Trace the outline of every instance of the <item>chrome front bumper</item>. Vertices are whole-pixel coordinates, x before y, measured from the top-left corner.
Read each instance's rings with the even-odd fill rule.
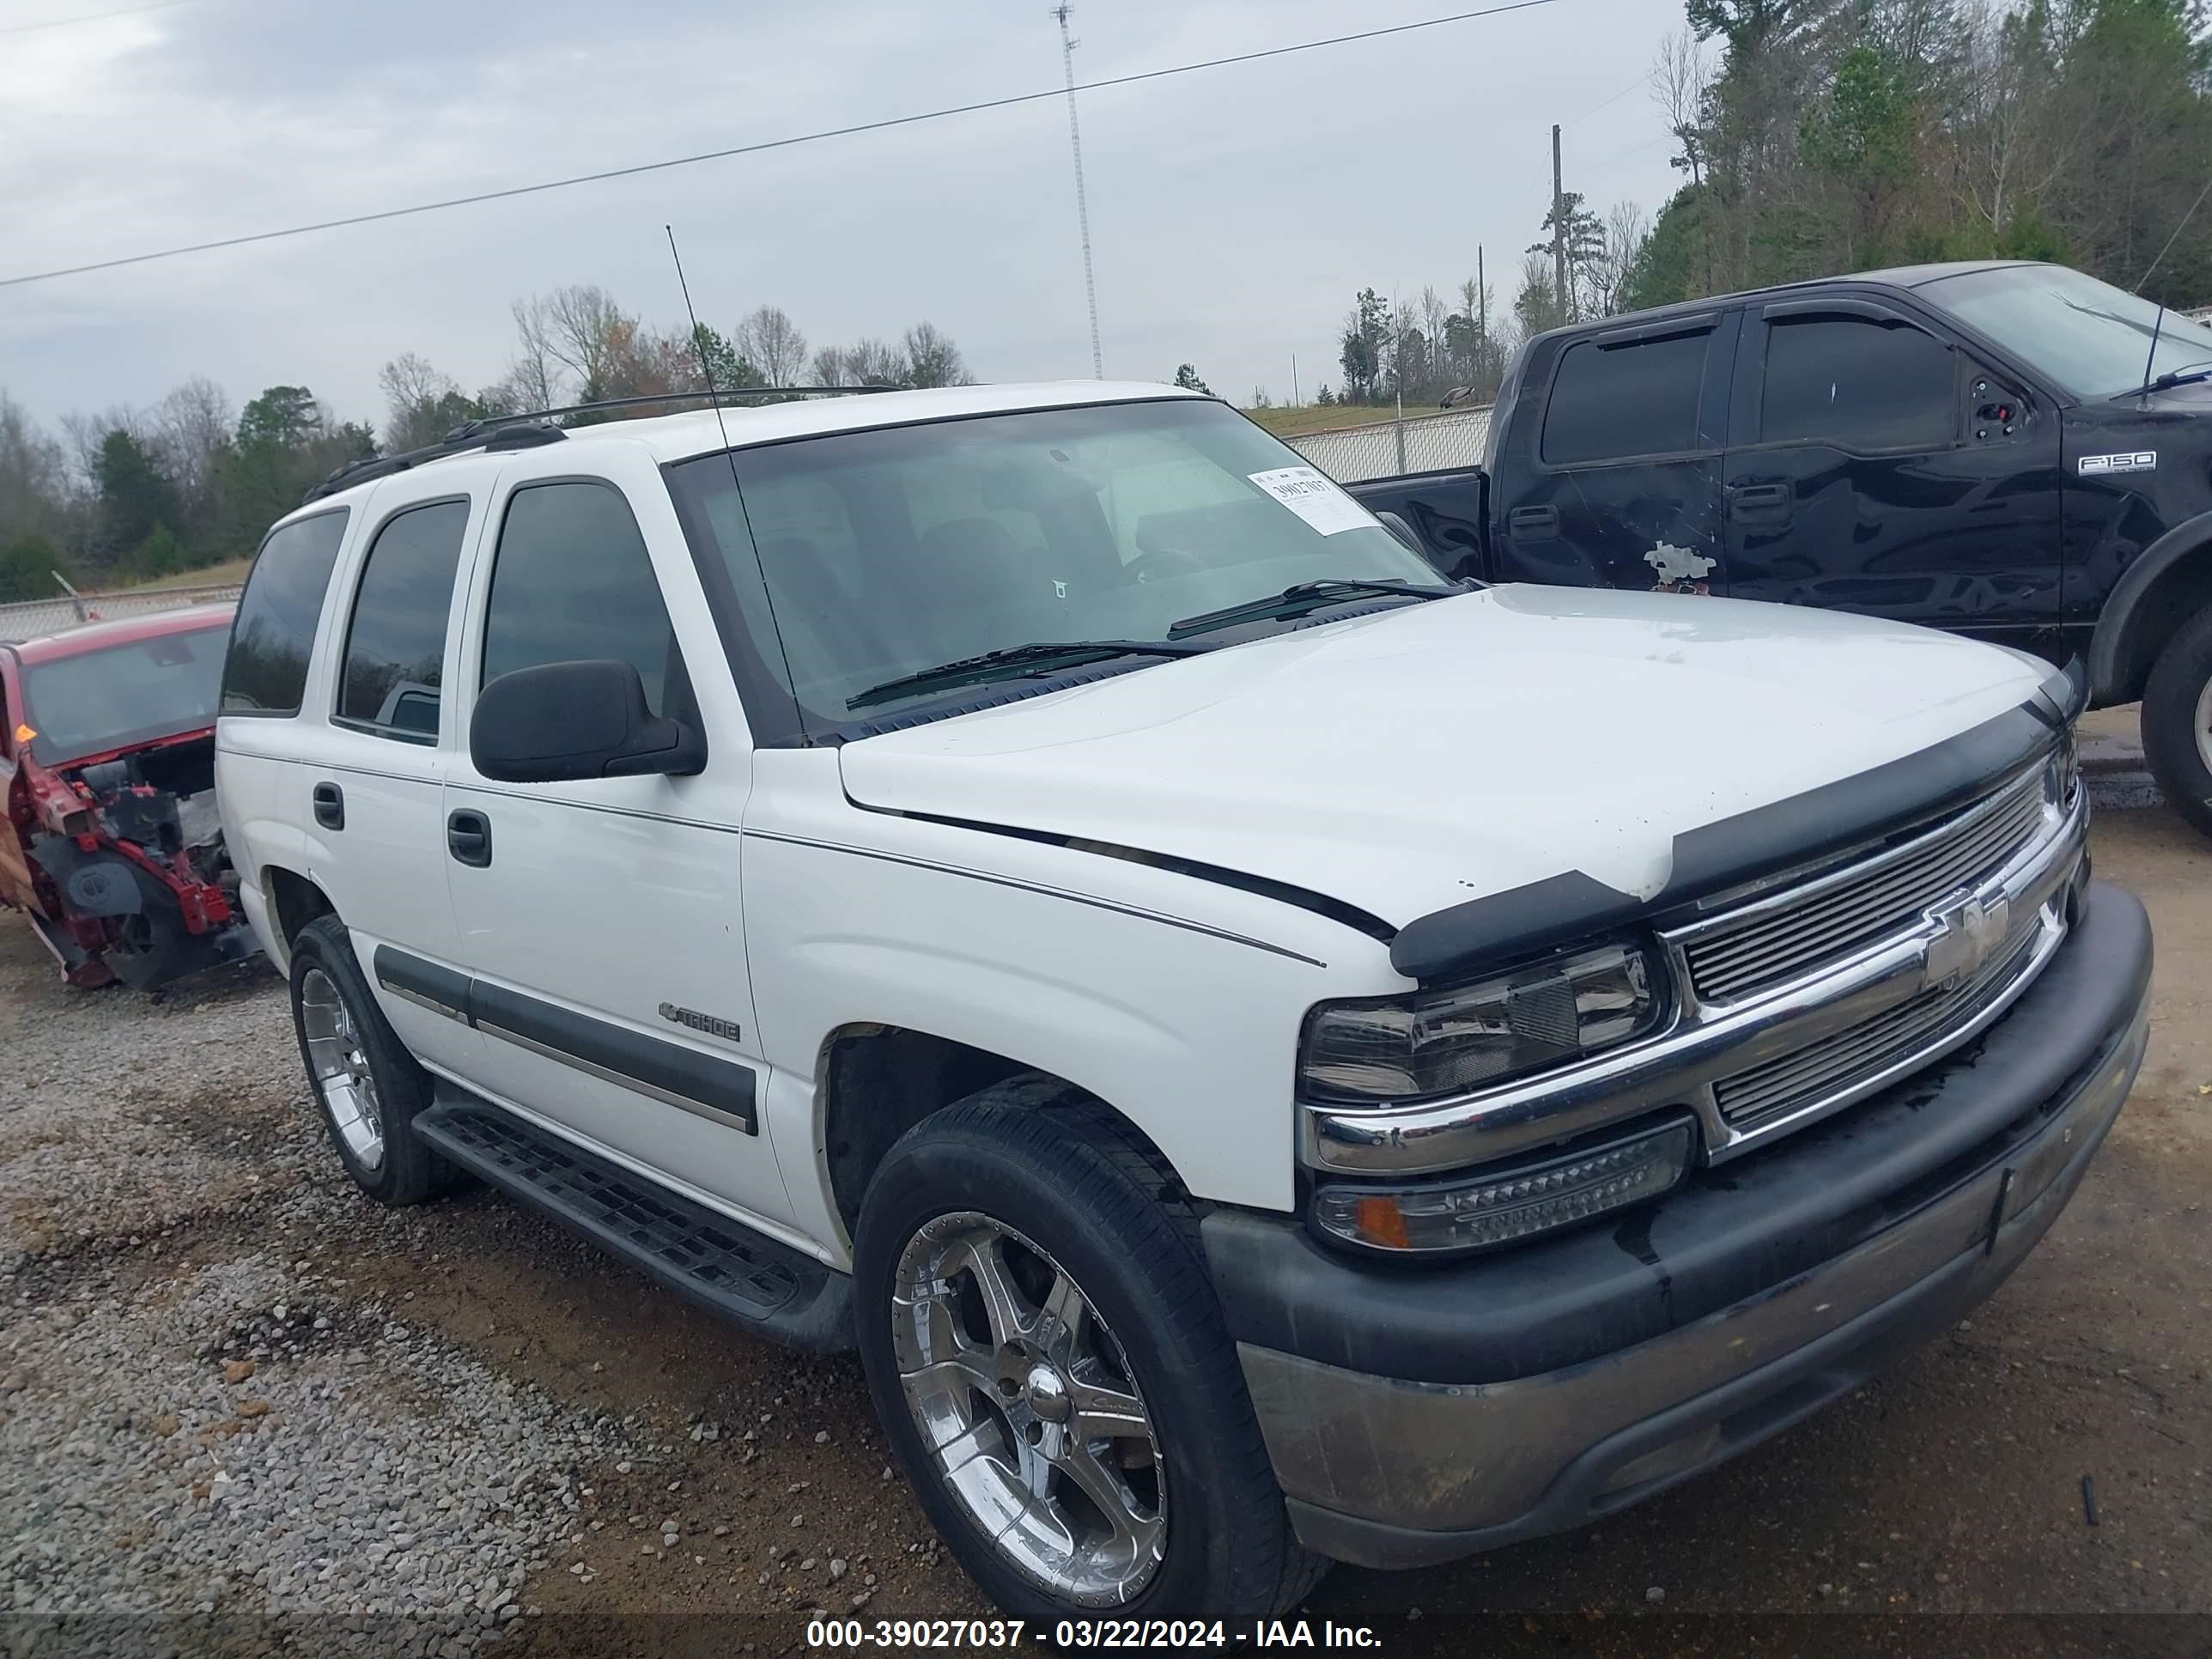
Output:
[[[1207,1224],[1208,1252],[1273,1463],[1302,1540],[1321,1553],[1366,1565],[1413,1566],[1576,1526],[1651,1494],[1762,1440],[1866,1379],[1901,1350],[1945,1328],[1995,1290],[2057,1218],[2123,1105],[2148,1042],[2148,924],[2133,897],[2097,883],[2072,942],[2021,1020],[1999,1026],[1970,1060],[1938,1067],[1802,1139],[1729,1170],[1727,1181],[1663,1202],[1638,1237],[1592,1229],[1549,1258],[1511,1251],[1452,1273],[1332,1266],[1310,1244],[1262,1241],[1252,1218]],[[1665,1305],[1650,1315],[1620,1283],[1576,1303],[1577,1283],[1607,1276],[1621,1250],[1639,1250]],[[1793,1207],[1821,1237],[1854,1237],[1853,1245],[1807,1267],[1787,1261]],[[1699,1287],[1758,1281],[1779,1261],[1784,1277],[1672,1323]],[[1602,1352],[1573,1348],[1593,1332],[1631,1329],[1639,1318],[1659,1322],[1656,1333]],[[1454,1382],[1453,1366],[1480,1367],[1502,1349],[1506,1375]],[[1572,1351],[1584,1357],[1522,1374],[1514,1357]],[[1819,1194],[1826,1185],[1855,1188],[1849,1210],[1822,1211]],[[1497,1301],[1522,1297],[1528,1317],[1499,1332]],[[1686,1197],[1692,1224],[1669,1231],[1668,1206]],[[1420,1376],[1376,1374],[1395,1358]]]

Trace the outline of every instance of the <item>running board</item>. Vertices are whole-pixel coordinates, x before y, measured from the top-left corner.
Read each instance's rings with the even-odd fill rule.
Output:
[[[431,1107],[414,1119],[413,1132],[442,1156],[513,1196],[543,1210],[579,1235],[619,1256],[704,1308],[744,1328],[792,1346],[829,1352],[854,1347],[851,1279],[821,1262],[441,1080]]]

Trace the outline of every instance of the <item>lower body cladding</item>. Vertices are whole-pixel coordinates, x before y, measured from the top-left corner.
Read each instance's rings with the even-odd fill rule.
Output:
[[[1978,1044],[1829,1121],[1698,1179],[1653,1207],[1553,1240],[1441,1267],[1367,1262],[1322,1248],[1293,1222],[1223,1209],[1204,1222],[1206,1249],[1273,1462],[1302,1541],[1319,1553],[1365,1566],[1414,1567],[1578,1526],[1651,1495],[1764,1440],[1851,1389],[1987,1298],[2043,1236],[2069,1200],[2130,1091],[2147,1045],[2151,942],[2147,916],[2131,895],[2093,883],[2075,933],[2039,981]]]

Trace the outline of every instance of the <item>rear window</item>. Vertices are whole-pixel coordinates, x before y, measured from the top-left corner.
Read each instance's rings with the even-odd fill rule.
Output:
[[[169,634],[24,666],[25,722],[37,733],[32,743],[39,756],[50,763],[110,750],[214,725],[225,653],[225,631],[220,624],[190,632]]]
[[[436,735],[448,617],[470,507],[466,500],[428,504],[399,512],[378,530],[363,566],[347,638],[337,712],[338,718],[404,741],[431,741]]]
[[[344,508],[287,524],[263,544],[241,597],[222,679],[221,710],[226,714],[296,715],[301,708],[307,667],[319,616],[349,514]]]
[[[1587,340],[1568,348],[1555,377],[1542,434],[1542,459],[1553,465],[1589,464],[1640,456],[1679,453],[1711,447],[1700,442],[1698,416],[1710,331],[1608,348]]]

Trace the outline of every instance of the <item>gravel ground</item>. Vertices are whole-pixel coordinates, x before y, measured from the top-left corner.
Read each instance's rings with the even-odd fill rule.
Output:
[[[0,1652],[770,1653],[799,1647],[809,1611],[908,1619],[988,1612],[887,1468],[855,1364],[776,1351],[717,1324],[520,1208],[479,1188],[411,1212],[381,1212],[345,1183],[301,1086],[282,988],[264,967],[234,969],[161,1000],[65,991],[21,926],[0,916]],[[1313,1614],[1377,1626],[1394,1649],[1507,1652],[2212,1652],[2212,1270],[2200,1206],[2212,1169],[2212,851],[2160,808],[2105,813],[2095,832],[2100,869],[2146,896],[2160,937],[2154,1051],[2134,1101],[2069,1214],[2007,1287],[1960,1329],[1845,1402],[1724,1469],[1595,1528],[1412,1576],[1338,1571],[1313,1597]],[[2082,1476],[2097,1483],[2099,1524],[2083,1515]]]

